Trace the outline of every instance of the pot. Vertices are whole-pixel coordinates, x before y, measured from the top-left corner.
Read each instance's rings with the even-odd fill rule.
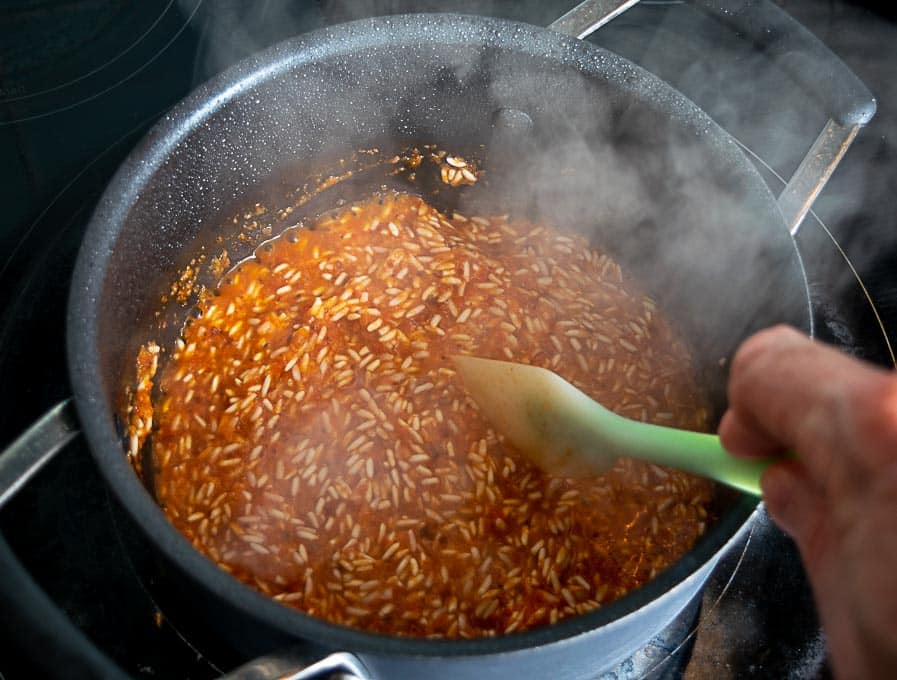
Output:
[[[95,211],[78,258],[69,301],[68,353],[77,423],[69,403],[57,407],[0,457],[0,489],[9,494],[82,427],[101,471],[128,515],[154,547],[156,574],[179,591],[205,626],[247,659],[285,647],[300,648],[305,656],[345,651],[308,673],[334,666],[367,677],[454,677],[463,672],[485,677],[586,677],[614,666],[656,634],[696,596],[726,548],[748,530],[758,502],[749,496],[732,496],[719,522],[681,559],[642,588],[598,610],[545,627],[490,640],[420,640],[376,635],[333,625],[285,607],[237,582],[196,551],[169,523],[127,460],[119,409],[138,347],[158,331],[159,298],[180,266],[214,235],[208,231],[235,203],[285,167],[375,146],[390,150],[421,143],[480,151],[491,178],[488,191],[450,199],[507,208],[553,223],[583,229],[639,281],[689,338],[706,384],[722,410],[728,356],[748,333],[782,321],[813,332],[804,270],[791,234],[858,129],[874,113],[874,99],[841,63],[825,52],[837,77],[835,95],[815,86],[812,74],[798,66],[795,77],[821,96],[833,119],[779,204],[733,139],[685,97],[635,65],[607,51],[550,30],[493,19],[448,15],[411,15],[358,21],[295,38],[253,57],[198,89],[160,122],[120,168]],[[745,23],[765,40],[777,29],[798,53],[825,50],[766,3],[708,3],[708,8]],[[609,10],[589,1],[558,22],[573,35],[586,35]],[[188,311],[174,306],[162,311],[173,329]]]

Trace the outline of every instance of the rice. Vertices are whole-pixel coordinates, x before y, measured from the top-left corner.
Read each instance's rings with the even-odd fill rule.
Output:
[[[688,550],[707,524],[713,488],[709,482],[665,468],[623,460],[604,476],[589,480],[557,479],[541,472],[493,432],[463,388],[447,356],[462,353],[547,366],[622,415],[693,429],[707,429],[707,408],[691,374],[689,353],[651,301],[625,280],[619,266],[580,236],[502,217],[442,215],[416,196],[386,193],[320,219],[313,230],[296,230],[271,242],[225,276],[216,294],[203,300],[162,369],[153,410],[140,412],[153,426],[152,452],[158,501],[171,521],[195,546],[236,577],[287,605],[330,621],[377,632],[420,637],[478,637],[499,635],[550,623],[591,610],[636,588]],[[445,161],[455,177],[467,168]]]

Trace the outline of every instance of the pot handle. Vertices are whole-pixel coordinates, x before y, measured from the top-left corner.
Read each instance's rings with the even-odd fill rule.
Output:
[[[0,455],[0,508],[59,451],[78,434],[80,430],[70,397],[53,407],[6,448]]]
[[[221,680],[327,680],[332,677],[337,677],[341,680],[375,680],[375,677],[356,655],[346,652],[336,652],[316,662],[296,670],[298,663],[288,652],[258,658],[222,676]]]
[[[778,198],[778,204],[792,235],[796,234],[803,220],[861,128],[874,116],[877,105],[875,97],[849,68],[820,41],[791,16],[768,0],[690,0],[694,5],[713,15],[753,42],[756,47],[773,59],[823,107],[830,118]],[[550,29],[580,38],[584,38],[635,4],[639,0],[586,0],[550,25]]]

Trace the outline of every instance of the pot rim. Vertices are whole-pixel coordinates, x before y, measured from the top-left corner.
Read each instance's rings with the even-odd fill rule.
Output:
[[[644,69],[600,47],[540,27],[493,18],[451,14],[414,14],[364,19],[322,29],[284,41],[241,62],[196,89],[159,121],[122,164],[104,193],[88,225],[76,263],[69,300],[67,326],[68,361],[77,410],[92,454],[102,473],[124,507],[163,555],[212,593],[236,607],[241,613],[258,618],[284,634],[354,651],[427,656],[485,655],[556,643],[623,619],[676,587],[725,550],[745,526],[758,506],[758,499],[742,494],[728,512],[683,556],[647,584],[595,610],[545,626],[493,638],[435,640],[384,635],[333,624],[282,605],[228,575],[198,551],[171,524],[139,480],[127,460],[111,416],[116,411],[107,398],[100,372],[98,315],[109,256],[114,248],[119,230],[142,189],[179,144],[223,107],[252,90],[257,84],[319,60],[363,48],[419,41],[492,43],[543,58],[561,58],[568,67],[588,68],[616,82],[624,93],[652,97],[651,101],[697,131],[716,153],[728,155],[740,172],[752,174],[757,190],[775,201],[759,174],[728,134],[690,100]],[[809,305],[809,292],[801,258],[792,238]],[[807,329],[812,333],[812,314]]]

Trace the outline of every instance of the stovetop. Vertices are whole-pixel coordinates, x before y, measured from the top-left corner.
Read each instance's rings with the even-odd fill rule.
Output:
[[[47,408],[69,394],[63,348],[65,304],[70,273],[86,222],[104,187],[122,159],[159,116],[195,86],[239,58],[296,33],[364,15],[415,10],[486,13],[545,25],[575,3],[449,1],[354,3],[344,0],[301,3],[182,0],[154,3],[107,0],[20,0],[0,8],[0,152],[2,160],[0,243],[0,445],[5,445]],[[120,511],[106,490],[83,441],[77,440],[0,512],[0,531],[13,552],[0,547],[0,677],[87,676],[94,660],[56,633],[54,617],[63,614],[100,650],[133,677],[212,678],[239,661],[162,614],[128,560],[140,558],[126,529],[112,519]],[[890,196],[897,183],[897,79],[893,78],[897,26],[890,17],[841,0],[779,0],[780,4],[841,56],[879,98],[879,112],[852,147],[797,237],[810,279],[820,336],[878,364],[894,366],[885,330],[897,328],[897,284],[892,277],[897,251]],[[748,538],[728,553],[709,583],[695,617],[685,622],[685,634],[653,641],[640,656],[604,677],[636,678],[657,666],[651,677],[704,678],[778,677],[825,678],[829,672],[808,586],[794,545],[761,514]],[[687,3],[644,1],[590,38],[662,76],[689,96],[743,143],[775,190],[792,171],[826,119],[824,114],[794,92],[778,70],[735,36],[725,34]],[[36,585],[46,593],[54,608],[44,610],[29,589]],[[28,570],[26,578],[12,570],[16,559]],[[662,663],[685,640],[674,662]]]

